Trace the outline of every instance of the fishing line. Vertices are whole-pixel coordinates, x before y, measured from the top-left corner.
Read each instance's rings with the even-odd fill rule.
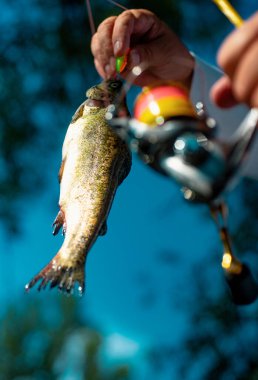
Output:
[[[124,10],[128,10],[129,9],[124,6],[120,4],[115,1],[111,0],[107,0],[108,2],[114,5],[115,5],[120,8]]]
[[[91,7],[90,2],[90,0],[86,0],[86,4],[88,15],[89,22],[92,36],[95,34],[96,30],[96,29],[93,16]]]

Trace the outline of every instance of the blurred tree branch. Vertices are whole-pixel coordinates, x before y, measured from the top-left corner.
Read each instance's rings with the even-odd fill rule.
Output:
[[[100,361],[103,342],[102,334],[81,318],[77,300],[72,298],[54,297],[48,297],[43,301],[34,300],[27,302],[21,306],[14,305],[9,307],[5,314],[1,316],[0,347],[0,380],[13,380],[22,376],[32,380],[39,379],[46,380],[64,378],[64,374],[69,373],[74,379],[81,378],[89,380],[130,380],[130,369],[126,364],[116,365],[111,368],[103,368]]]
[[[258,301],[247,307],[238,307],[233,304],[221,269],[219,265],[223,247],[219,247],[214,253],[192,267],[189,274],[184,274],[192,288],[181,294],[182,298],[178,304],[189,316],[189,327],[180,345],[175,347],[173,344],[154,347],[150,352],[150,361],[156,371],[161,373],[164,369],[176,366],[180,377],[184,379],[209,380],[225,379],[244,380],[258,380],[258,347],[257,343],[258,329]],[[251,250],[252,254],[252,261],[251,266],[252,272],[256,273],[256,278],[258,282],[258,256],[257,243],[258,237],[257,233],[258,213],[258,182],[245,177],[239,185],[238,192],[239,202],[235,202],[235,209],[231,210],[232,216],[229,220],[237,223],[229,225],[236,253],[244,261],[249,261],[250,257],[246,260],[246,253]]]

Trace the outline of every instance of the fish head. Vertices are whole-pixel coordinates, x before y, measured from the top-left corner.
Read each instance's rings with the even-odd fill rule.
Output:
[[[110,80],[105,80],[103,81],[99,84],[94,86],[87,90],[86,95],[86,97],[93,100],[97,100],[102,101],[107,105],[112,104],[117,96],[120,92],[122,89],[123,83],[121,80],[117,79],[108,79]]]

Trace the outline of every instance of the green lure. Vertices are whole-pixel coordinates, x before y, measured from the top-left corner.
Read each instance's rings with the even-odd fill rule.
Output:
[[[126,66],[128,61],[127,56],[127,54],[116,58],[116,72],[118,73],[122,73],[124,70]]]

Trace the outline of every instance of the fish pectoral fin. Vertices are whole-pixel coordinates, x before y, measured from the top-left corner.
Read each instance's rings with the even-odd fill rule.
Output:
[[[132,155],[126,145],[124,147],[124,160],[122,165],[120,169],[118,180],[118,185],[120,185],[130,172],[132,164]]]
[[[61,183],[64,169],[65,163],[65,158],[64,158],[61,163],[61,164],[58,174],[58,179],[59,183]]]
[[[73,116],[70,124],[72,124],[76,122],[83,114],[84,108],[86,101],[84,102],[80,105],[76,111]]]
[[[72,293],[75,289],[76,284],[78,284],[77,291],[79,295],[83,295],[85,287],[85,260],[81,261],[82,262],[76,261],[73,266],[68,264],[62,257],[60,250],[57,255],[51,260],[49,264],[45,267],[25,286],[25,290],[28,291],[39,281],[41,281],[38,287],[38,291],[43,290],[49,285],[50,289],[57,287],[62,292],[68,294]]]
[[[52,227],[53,225],[53,234],[54,236],[57,235],[61,227],[63,226],[63,234],[65,233],[66,229],[65,217],[64,212],[60,209],[57,215],[57,216],[54,221]]]
[[[105,220],[102,225],[99,232],[99,236],[104,236],[107,232],[107,221]]]

